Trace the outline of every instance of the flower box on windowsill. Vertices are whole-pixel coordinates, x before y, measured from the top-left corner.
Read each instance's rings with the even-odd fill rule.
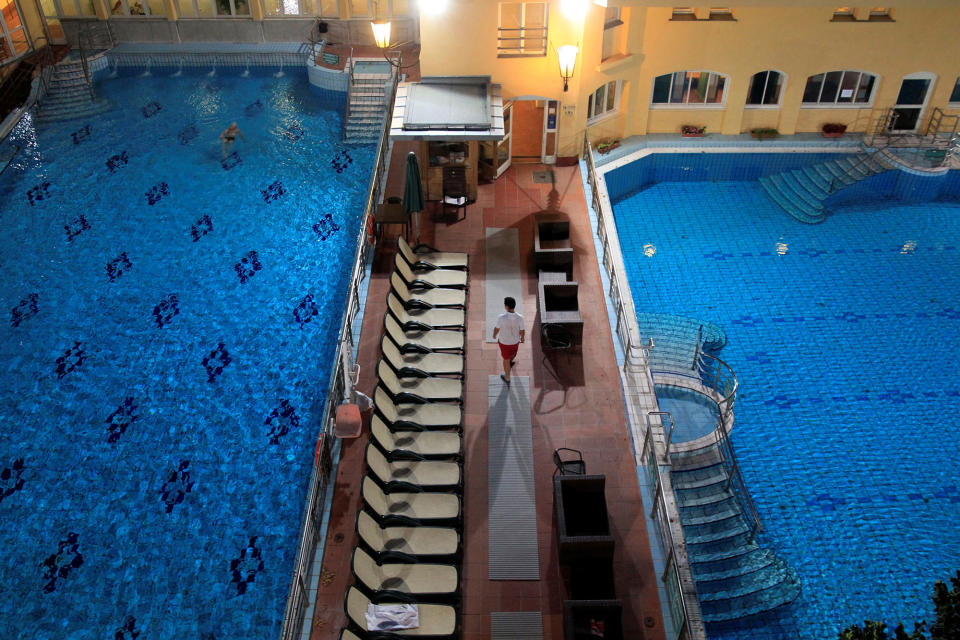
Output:
[[[779,136],[779,132],[775,129],[752,129],[751,132],[751,136],[755,139],[760,139],[760,140],[777,138]]]
[[[681,125],[681,137],[701,137],[704,135],[706,127],[699,126],[693,125]]]
[[[683,137],[703,137],[704,133],[681,133],[682,138]]]
[[[838,138],[844,135],[847,127],[845,124],[827,123],[822,126],[822,136],[826,138]]]

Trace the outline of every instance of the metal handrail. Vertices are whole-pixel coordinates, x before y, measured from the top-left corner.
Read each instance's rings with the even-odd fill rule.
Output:
[[[735,374],[728,364],[712,355],[701,352],[700,375],[704,385],[714,390],[722,398],[717,402],[719,413],[717,427],[714,431],[717,447],[728,476],[726,485],[740,505],[743,515],[751,529],[750,534],[751,538],[763,528],[757,510],[746,486],[729,435],[729,428],[733,422],[733,412],[738,390],[738,381]]]
[[[675,639],[684,638],[689,629],[689,623],[691,619],[691,606],[684,595],[684,590],[677,558],[686,558],[685,554],[680,554],[680,548],[673,535],[671,528],[670,510],[666,504],[663,467],[670,471],[672,467],[668,456],[669,440],[661,456],[653,436],[652,425],[649,417],[666,415],[670,417],[672,429],[672,416],[667,412],[649,412],[647,416],[646,433],[640,456],[652,470],[649,479],[655,484],[653,506],[649,514],[650,518],[657,522],[665,554],[664,570],[659,579],[666,587],[671,568],[674,569],[672,576],[676,585],[676,592],[679,596],[679,612],[683,615],[679,625],[675,619],[673,624],[677,626]],[[667,604],[674,611],[673,602]],[[684,565],[688,572],[690,566]],[[671,592],[667,589],[668,597]]]
[[[617,242],[608,231],[608,225],[614,225],[612,212],[604,198],[600,194],[591,144],[585,131],[584,138],[584,156],[587,169],[587,180],[592,193],[593,206],[597,214],[597,229],[603,251],[601,263],[608,276],[610,284],[608,295],[615,308],[617,321],[616,333],[624,353],[624,369],[634,366],[646,366],[649,356],[649,350],[654,347],[652,338],[642,345],[632,297],[621,287],[621,282],[627,282],[626,275],[621,272],[620,267],[614,257],[611,241]]]
[[[369,186],[356,247],[350,281],[347,305],[343,313],[321,427],[320,437],[324,439],[323,450],[315,461],[311,476],[309,497],[305,506],[297,558],[294,566],[280,640],[293,640],[300,637],[308,598],[306,586],[318,538],[319,522],[328,482],[321,462],[327,451],[328,439],[333,433],[335,409],[353,390],[348,388],[346,372],[344,365],[345,353],[352,355],[357,342],[353,333],[353,323],[361,307],[360,290],[366,275],[366,267],[372,246],[368,243],[366,231],[376,205],[381,199],[386,180],[389,127],[397,86],[397,79],[395,75],[391,82],[390,98],[382,133],[378,144],[373,174]]]

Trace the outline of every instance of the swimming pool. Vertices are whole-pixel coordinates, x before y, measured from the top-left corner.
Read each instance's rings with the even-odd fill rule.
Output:
[[[933,618],[932,585],[948,578],[960,567],[960,498],[956,444],[960,435],[960,388],[950,370],[951,355],[960,347],[960,202],[956,176],[947,179],[953,190],[921,204],[889,197],[881,177],[855,199],[847,194],[824,224],[806,225],[791,218],[767,197],[756,178],[774,171],[823,160],[815,155],[709,156],[660,156],[610,180],[619,237],[636,308],[712,321],[725,331],[728,342],[719,355],[736,371],[740,384],[733,438],[743,473],[765,529],[764,542],[799,573],[803,591],[795,603],[737,623],[707,627],[711,638],[833,638],[843,627],[869,619],[908,623]],[[626,185],[631,180],[643,190],[630,192]]]
[[[115,109],[93,120],[75,120],[38,127],[21,122],[12,139],[23,148],[0,178],[0,269],[4,275],[0,292],[7,323],[0,340],[4,374],[0,378],[0,542],[0,612],[5,638],[279,638],[321,417],[375,148],[341,144],[344,95],[312,92],[304,72],[288,70],[281,78],[268,71],[168,76],[107,78],[98,83],[98,95],[113,101]],[[218,135],[233,120],[243,133],[224,156]]]

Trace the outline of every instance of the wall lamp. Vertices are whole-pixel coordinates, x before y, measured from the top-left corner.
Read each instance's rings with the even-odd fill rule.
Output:
[[[563,92],[568,91],[568,80],[573,76],[576,58],[578,51],[578,47],[573,45],[564,45],[557,48],[558,59],[561,76],[564,82]]]

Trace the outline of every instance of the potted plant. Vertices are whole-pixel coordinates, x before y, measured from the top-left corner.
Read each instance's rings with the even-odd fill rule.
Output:
[[[701,137],[705,132],[706,126],[690,125],[681,125],[681,135],[684,137]]]
[[[596,146],[597,151],[601,154],[606,154],[620,146],[620,141],[617,139],[613,139],[611,140],[598,142]]]
[[[779,133],[777,129],[773,128],[755,128],[751,130],[751,136],[756,139],[772,139],[778,137]]]
[[[826,138],[837,138],[842,136],[846,132],[847,125],[838,123],[827,123],[822,125],[822,135]]]

